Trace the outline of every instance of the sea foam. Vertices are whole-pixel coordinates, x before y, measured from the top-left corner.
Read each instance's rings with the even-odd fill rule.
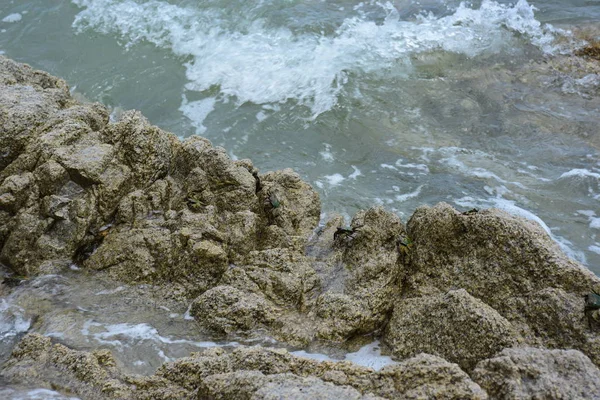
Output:
[[[215,5],[179,6],[162,1],[104,0],[71,0],[82,9],[76,16],[73,25],[78,32],[89,30],[117,36],[128,46],[144,41],[169,50],[181,59],[186,68],[188,91],[203,92],[218,86],[221,102],[232,97],[239,105],[248,102],[257,104],[282,103],[292,100],[310,108],[312,119],[333,108],[350,79],[361,74],[388,70],[403,65],[410,66],[410,57],[415,54],[439,50],[464,54],[471,57],[484,53],[495,53],[514,49],[516,41],[524,40],[546,51],[552,51],[553,31],[535,19],[533,7],[524,0],[520,0],[512,7],[488,0],[484,0],[476,10],[463,3],[452,14],[443,16],[423,15],[405,21],[392,3],[369,2],[371,6],[381,6],[387,14],[383,21],[372,20],[360,11],[360,5],[332,32],[308,32],[270,24],[268,10],[263,17],[237,24],[229,9],[223,10]],[[183,110],[201,131],[208,106],[192,110],[184,97]],[[282,6],[272,3],[274,9]]]

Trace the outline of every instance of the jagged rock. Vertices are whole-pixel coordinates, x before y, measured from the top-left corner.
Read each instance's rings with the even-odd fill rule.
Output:
[[[50,115],[65,107],[69,97],[68,86],[64,81],[41,71],[36,70],[3,57],[0,60],[0,98],[2,98],[2,107],[0,107],[0,165],[0,172],[18,157],[33,137],[36,130],[47,121]]]
[[[89,353],[72,350],[59,344],[53,345],[50,339],[33,333],[23,339],[2,371],[3,375],[15,382],[35,382],[74,393],[86,398],[177,399],[198,398],[233,399],[287,398],[358,399],[434,398],[445,399],[487,399],[486,393],[456,365],[434,356],[423,354],[377,371],[347,362],[321,362],[292,355],[283,349],[241,346],[229,352],[221,348],[212,348],[161,366],[154,375],[146,377],[127,375],[121,372],[110,352],[102,350]]]
[[[492,308],[472,296],[464,288],[442,294],[403,299],[397,303],[384,336],[386,342],[396,356],[403,358],[412,356],[422,352],[434,354],[456,363],[466,370],[472,369],[478,361],[490,357],[504,348],[516,345],[520,339],[512,325]]]
[[[389,398],[418,399],[430,398],[441,399],[488,399],[487,393],[480,388],[478,384],[472,381],[467,374],[456,365],[436,356],[423,353],[406,360],[396,365],[384,367],[378,374],[382,377],[393,379],[393,391],[388,394],[382,391],[377,393],[382,396]]]
[[[315,308],[310,312],[320,323],[317,336],[329,340],[343,340],[352,336],[372,332],[380,328],[386,320],[393,307],[393,299],[400,291],[400,285],[404,276],[404,270],[398,247],[399,240],[406,235],[403,224],[395,214],[385,211],[381,206],[358,212],[353,219],[349,231],[331,224],[322,232],[321,236],[332,236],[333,251],[322,255],[319,260],[329,265],[329,269],[342,265],[337,271],[326,271],[322,279],[330,282],[339,282],[338,286],[332,286],[316,300]],[[326,239],[317,238],[321,242]]]
[[[405,285],[406,292],[413,292],[417,296],[424,293],[463,288],[511,322],[529,344],[563,348],[579,348],[599,363],[599,352],[594,345],[598,333],[586,324],[583,306],[583,295],[600,288],[600,279],[587,269],[565,256],[542,228],[534,222],[513,216],[496,209],[467,213],[461,213],[443,202],[433,207],[420,207],[408,222],[407,229],[412,242],[409,258],[409,270]]]
[[[88,399],[119,398],[126,398],[131,396],[131,387],[118,380],[119,372],[116,367],[116,362],[111,353],[101,350],[89,353],[73,350],[59,344],[53,344],[49,338],[36,334],[30,334],[23,338],[14,350],[11,359],[4,365],[2,373],[5,378],[17,383],[28,384],[35,381],[38,386],[43,386],[67,392],[74,392]]]
[[[278,316],[279,310],[261,296],[251,293],[245,293],[233,287],[227,286],[217,286],[205,292],[194,301],[191,308],[191,315],[207,327],[218,332],[225,333],[229,333],[241,330],[246,331],[258,327],[271,324]]]
[[[1,57],[0,62],[0,81],[4,92],[0,98],[0,142],[7,150],[0,163],[0,260],[20,275],[37,275],[42,266],[65,265],[74,258],[85,267],[94,270],[108,270],[110,274],[126,282],[163,282],[178,286],[192,298],[216,285],[229,264],[241,263],[250,252],[273,248],[293,248],[301,257],[306,239],[318,222],[320,214],[319,195],[290,170],[259,174],[249,160],[232,161],[223,148],[213,146],[207,139],[193,137],[184,141],[151,125],[138,111],[124,112],[116,123],[108,123],[107,108],[97,104],[81,104],[71,99],[66,82]],[[265,210],[264,197],[265,191],[276,191],[281,198],[276,217],[271,209]]]
[[[473,373],[473,379],[483,387],[492,398],[522,399],[526,398],[543,399],[591,399],[600,397],[600,370],[584,355],[580,352],[575,350],[552,350],[533,348],[505,349],[493,358],[479,362]]]
[[[381,399],[370,395],[364,396],[357,390],[347,386],[338,386],[314,377],[302,377],[292,374],[280,374],[266,375],[257,371],[238,371],[224,374],[218,374],[210,376],[203,381],[203,386],[199,392],[201,396],[213,399],[233,400],[242,399],[336,399]]]
[[[458,287],[466,289],[470,294],[481,299],[502,313],[506,308],[506,300],[549,287],[559,287],[567,291],[583,295],[600,284],[600,280],[590,271],[564,255],[543,229],[535,222],[516,217],[497,209],[490,209],[464,215],[443,202],[433,207],[421,207],[415,211],[407,226],[408,233],[412,241],[411,268],[414,272],[409,280],[414,286],[431,285],[445,291]]]

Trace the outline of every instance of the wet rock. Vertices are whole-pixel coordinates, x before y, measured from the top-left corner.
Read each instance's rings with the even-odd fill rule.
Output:
[[[232,373],[212,375],[205,379],[199,393],[207,398],[222,399],[321,399],[341,398],[346,399],[376,399],[380,397],[364,396],[355,389],[347,386],[338,386],[314,377],[301,377],[291,374],[282,374],[266,375],[257,371],[237,371]]]
[[[196,398],[235,399],[283,398],[362,399],[397,398],[486,399],[486,393],[457,366],[434,356],[423,354],[378,371],[345,362],[321,362],[292,355],[283,349],[241,346],[230,351],[220,348],[211,348],[176,361],[163,364],[153,376],[137,376],[124,374],[109,351],[102,350],[89,353],[73,350],[59,344],[52,344],[51,340],[40,335],[33,334],[25,337],[14,351],[1,373],[13,383],[33,383],[77,394],[83,398],[179,399]]]
[[[585,399],[596,398],[600,393],[600,370],[584,355],[580,352],[575,350],[552,350],[533,348],[520,348],[518,349],[507,349],[490,359],[481,361],[473,372],[473,379],[483,387],[494,398],[524,398],[547,399]]]
[[[418,208],[406,227],[412,243],[405,289],[418,295],[439,291],[443,292],[457,288],[464,288],[471,295],[491,307],[510,322],[529,344],[563,348],[578,348],[597,361],[597,352],[592,345],[598,333],[586,326],[583,305],[583,296],[600,287],[600,280],[589,270],[565,256],[541,227],[534,222],[512,216],[502,211],[494,209],[465,214],[459,212],[447,204],[442,203],[432,207]]]
[[[278,316],[279,310],[262,297],[258,295],[250,293],[245,293],[239,290],[229,286],[218,286],[207,291],[194,301],[191,308],[191,315],[207,327],[218,332],[225,333],[235,332],[240,330],[245,331],[258,327],[272,323]]]
[[[0,60],[0,98],[2,98],[2,107],[0,107],[0,155],[0,172],[18,157],[31,140],[37,128],[44,124],[51,115],[64,107],[69,99],[68,85],[62,80],[54,77],[44,72],[34,70],[30,67],[19,64],[2,56]]]
[[[329,340],[341,340],[356,335],[372,332],[380,328],[387,319],[393,307],[393,300],[401,291],[400,285],[404,276],[404,269],[397,242],[405,235],[404,227],[398,216],[379,207],[357,213],[353,219],[350,228],[332,230],[334,226],[330,224],[320,236],[333,236],[332,251],[318,259],[330,267],[326,270],[322,279],[328,282],[339,282],[339,285],[332,286],[316,300],[315,308],[310,312],[320,323],[318,330],[318,337]],[[317,242],[324,242],[324,238],[317,238]],[[337,266],[341,266],[338,270],[330,271]]]
[[[422,207],[416,210],[407,225],[408,233],[413,243],[411,254],[411,267],[414,272],[409,280],[414,286],[432,285],[442,290],[448,290],[458,287],[466,289],[470,294],[481,299],[501,312],[506,309],[506,299],[550,287],[560,287],[567,291],[583,295],[600,283],[593,273],[567,257],[559,250],[557,245],[538,224],[496,209],[490,209],[467,215],[461,213],[445,203],[441,203],[433,207]]]
[[[478,361],[490,357],[504,348],[518,344],[520,339],[512,325],[492,308],[472,296],[464,288],[442,294],[403,299],[397,303],[384,336],[386,342],[396,356],[403,358],[412,356],[422,352],[434,354],[456,363],[469,372]]]
[[[116,363],[112,355],[107,351],[85,352],[76,351],[59,344],[53,344],[49,338],[36,334],[31,334],[24,337],[14,350],[11,359],[3,366],[2,375],[11,382],[29,385],[35,382],[35,385],[77,394],[89,399],[116,398],[124,398],[131,396],[131,388],[118,380],[119,373],[116,368]]]
[[[217,285],[231,263],[249,264],[243,260],[252,252],[266,249],[293,248],[301,257],[306,239],[319,220],[320,205],[317,193],[291,170],[260,174],[249,160],[232,161],[223,148],[213,146],[207,139],[194,137],[184,141],[151,125],[138,111],[124,112],[116,123],[108,123],[107,108],[97,104],[81,104],[71,99],[64,81],[0,57],[0,81],[5,92],[0,98],[1,121],[0,142],[6,150],[0,163],[0,260],[20,275],[37,275],[44,264],[65,264],[72,258],[89,270],[104,271],[125,282],[134,283],[141,282],[168,283],[192,298]],[[272,277],[280,282],[264,282],[270,287],[281,286],[283,290],[264,288],[268,297],[290,297],[292,302],[300,301],[303,291],[298,289],[298,282],[282,284],[282,273]],[[276,190],[281,200],[277,215],[264,208],[264,192]]]
[[[321,209],[318,195],[308,184],[301,180],[298,174],[289,169],[281,171],[270,172],[260,176],[261,190],[259,194],[262,198],[264,209],[271,223],[280,227],[288,235],[308,238],[319,222]]]
[[[390,398],[421,399],[427,398],[446,399],[488,399],[487,393],[464,372],[456,364],[450,363],[439,357],[423,353],[406,360],[396,365],[384,367],[378,374],[383,378],[393,379],[393,391],[388,394],[380,390],[379,395]]]

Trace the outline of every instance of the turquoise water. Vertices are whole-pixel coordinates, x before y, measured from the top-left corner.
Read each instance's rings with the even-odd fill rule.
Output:
[[[600,20],[600,1],[477,2],[400,0],[389,2],[266,0],[241,1],[51,0],[0,1],[0,48],[6,55],[65,78],[77,94],[112,107],[115,118],[122,109],[139,109],[155,124],[184,137],[200,133],[227,149],[234,158],[251,158],[262,171],[292,167],[321,192],[324,211],[352,215],[357,209],[380,203],[406,219],[418,205],[447,201],[460,209],[497,206],[542,223],[569,254],[600,274],[600,193],[599,70],[563,72],[544,63],[580,43],[568,32],[578,27],[593,30]]]

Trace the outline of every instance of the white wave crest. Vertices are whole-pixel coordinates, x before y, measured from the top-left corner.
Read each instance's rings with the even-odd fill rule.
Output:
[[[545,50],[549,50],[553,38],[550,30],[534,18],[534,8],[524,0],[520,0],[513,6],[502,5],[490,0],[484,0],[479,9],[472,9],[462,3],[453,14],[441,17],[432,15],[422,16],[410,21],[401,20],[400,15],[391,3],[380,3],[388,14],[383,22],[369,20],[359,12],[345,19],[334,33],[296,33],[284,27],[270,27],[261,19],[250,22],[238,30],[232,30],[228,15],[217,8],[205,8],[183,7],[156,0],[71,0],[74,4],[84,9],[77,15],[73,25],[78,32],[88,29],[105,34],[114,34],[125,40],[129,46],[143,40],[171,50],[176,56],[184,57],[187,70],[188,90],[201,92],[217,86],[224,98],[233,97],[239,103],[251,102],[256,104],[281,103],[291,100],[311,108],[313,118],[335,106],[344,87],[352,75],[385,70],[398,65],[410,64],[410,56],[417,53],[440,50],[474,56],[486,52],[497,52],[511,47],[511,41],[518,36]]]

